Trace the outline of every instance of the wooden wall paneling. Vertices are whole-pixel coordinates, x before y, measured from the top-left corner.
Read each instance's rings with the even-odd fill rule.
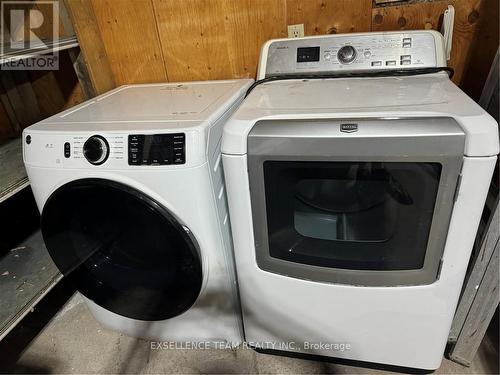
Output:
[[[286,11],[286,1],[255,0],[242,0],[236,1],[226,0],[222,2],[223,9],[225,30],[229,61],[230,75],[227,77],[242,78],[255,78],[261,47],[267,40],[277,38],[287,38]]]
[[[85,95],[83,89],[75,72],[70,54],[71,50],[60,52],[60,66],[59,70],[53,72],[58,88],[62,95],[63,100],[62,107],[56,109],[55,113],[59,112],[65,109],[70,108],[88,99]]]
[[[19,131],[26,127],[31,125],[41,119],[41,115],[37,100],[28,75],[25,71],[18,70],[20,71],[3,71],[0,76],[1,80],[1,85],[5,93],[5,97],[12,109],[18,121]]]
[[[93,89],[93,94],[97,95],[108,91],[116,86],[114,77],[101,35],[91,3],[85,0],[65,0],[65,5],[73,24],[77,36],[79,41],[81,53],[86,64]]]
[[[166,72],[156,26],[152,2],[148,0],[125,1],[121,0],[93,0],[91,1],[114,77],[117,85],[136,83],[163,82],[167,80]],[[180,6],[184,6],[184,1],[176,1]]]
[[[432,29],[438,30],[441,26],[442,16],[448,5],[453,5],[455,8],[455,17],[453,39],[451,58],[447,64],[455,70],[453,81],[458,84],[462,83],[463,73],[467,68],[469,61],[469,56],[473,42],[474,35],[477,29],[479,13],[476,11],[482,7],[484,0],[447,0],[445,1],[437,1],[417,3],[400,6],[390,6],[378,8],[374,8],[372,12],[372,31],[378,31],[399,30]]]
[[[314,35],[344,33],[361,32],[370,31],[371,23],[371,16],[372,0],[310,0],[306,1],[300,0],[286,0],[287,24],[298,24],[303,23],[305,35]]]
[[[85,100],[82,88],[74,72],[71,60],[66,50],[60,53],[60,60],[59,69],[55,71],[30,71],[31,84],[39,105],[41,116],[43,119],[82,102]]]
[[[469,14],[470,21],[477,23],[477,28],[472,40],[468,58],[469,60],[467,67],[465,67],[461,84],[462,89],[475,100],[479,99],[490,70],[491,65],[494,60],[499,44],[499,26],[500,22],[499,15],[499,0],[483,0],[477,8]]]
[[[228,47],[228,42],[226,37],[222,2],[215,0],[200,1],[194,0],[153,0],[157,25],[168,75],[170,81],[186,81],[231,78],[232,74],[230,70]]]
[[[17,134],[20,132],[21,128],[19,121],[17,117],[7,94],[7,92],[1,83],[0,84],[0,99],[1,105],[3,109],[7,115],[8,118],[11,126],[15,133]]]
[[[2,102],[0,102],[0,144],[6,140],[16,136],[17,132],[16,131],[12,125],[7,111]]]

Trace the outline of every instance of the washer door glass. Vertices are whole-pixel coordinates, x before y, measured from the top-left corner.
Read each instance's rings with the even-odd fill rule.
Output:
[[[72,274],[79,291],[88,298],[104,308],[128,318],[151,321],[172,318],[189,309],[198,297],[202,284],[202,266],[198,247],[194,239],[163,206],[135,189],[115,182],[99,179],[84,179],[68,183],[54,192],[45,204],[42,214],[42,233],[48,250],[55,263],[64,275]]]

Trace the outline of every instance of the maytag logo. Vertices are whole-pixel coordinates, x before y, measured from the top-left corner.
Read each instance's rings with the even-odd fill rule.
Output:
[[[343,123],[345,124],[340,124],[340,130],[341,132],[350,133],[358,131],[358,124],[354,123]]]

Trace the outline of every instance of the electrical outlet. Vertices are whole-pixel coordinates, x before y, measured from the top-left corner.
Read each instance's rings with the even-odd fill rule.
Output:
[[[288,25],[288,38],[295,38],[304,37],[304,24],[296,24],[292,25]]]

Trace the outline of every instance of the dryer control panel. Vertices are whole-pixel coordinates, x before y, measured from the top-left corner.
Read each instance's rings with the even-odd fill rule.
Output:
[[[267,42],[263,48],[259,64],[258,80],[273,75],[295,74],[346,73],[360,71],[367,71],[423,68],[445,66],[443,37],[437,31],[419,31],[341,34],[289,39],[278,39]]]
[[[172,134],[133,134],[128,136],[128,165],[156,165],[185,164],[185,133],[174,133]]]

